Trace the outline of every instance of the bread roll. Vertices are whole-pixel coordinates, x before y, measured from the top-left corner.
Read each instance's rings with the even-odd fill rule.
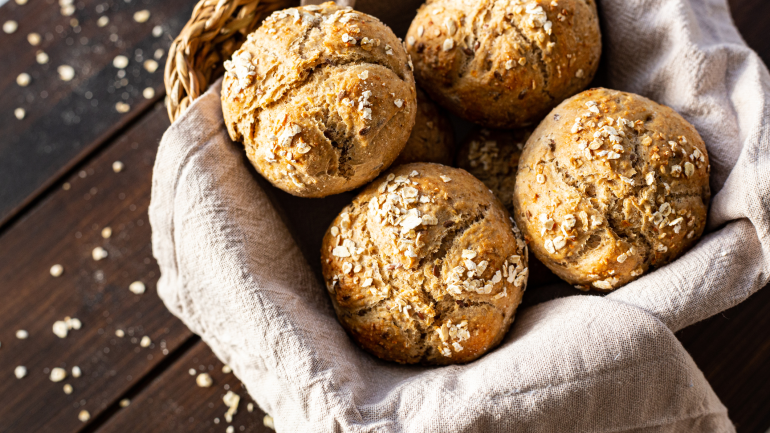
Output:
[[[506,210],[481,182],[465,171],[436,164],[416,163],[396,167],[366,188],[334,221],[324,237],[321,252],[323,276],[340,322],[352,337],[366,350],[381,358],[401,363],[447,364],[472,361],[499,344],[512,322],[527,282],[528,268],[526,245]]]
[[[462,117],[485,126],[497,128],[516,128],[539,122],[546,113],[564,99],[578,92],[590,83],[598,66],[601,52],[601,38],[595,0],[429,0],[418,12],[407,34],[407,48],[413,58],[417,81],[436,102]]]
[[[225,63],[226,72],[222,87],[222,105],[225,122],[231,138],[244,144],[247,156],[258,172],[278,188],[301,197],[322,197],[356,188],[370,181],[391,164],[402,150],[411,132],[417,110],[414,80],[406,52],[391,30],[374,17],[329,3],[323,5],[293,8],[273,13]]]
[[[404,149],[393,164],[397,165],[418,162],[432,162],[447,165],[453,165],[455,149],[454,140],[454,132],[450,121],[432,101],[418,87],[417,92],[417,113],[414,127]]]
[[[581,289],[613,290],[641,276],[651,268],[663,266],[680,256],[697,242],[705,227],[710,196],[709,179],[709,159],[705,144],[693,126],[672,109],[635,94],[605,89],[592,89],[567,100],[551,112],[530,137],[521,156],[514,194],[515,218],[536,257],[563,279]]]
[[[457,159],[458,167],[466,170],[484,183],[504,205],[509,212],[513,213],[513,193],[517,171],[522,150],[533,129],[529,128],[510,130],[493,130],[477,127],[468,136],[459,150]]]

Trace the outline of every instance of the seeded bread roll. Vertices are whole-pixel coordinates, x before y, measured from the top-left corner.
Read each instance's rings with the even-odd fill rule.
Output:
[[[460,148],[457,159],[458,167],[466,170],[484,183],[504,205],[509,212],[513,213],[513,193],[519,161],[523,147],[532,132],[532,128],[526,128],[511,130],[493,130],[477,127],[471,133]]]
[[[548,111],[564,99],[585,88],[592,79],[598,66],[601,50],[601,38],[595,0],[429,0],[419,10],[407,34],[407,48],[414,62],[415,74],[419,83],[433,99],[459,116],[488,127],[515,128],[538,122]]]
[[[613,290],[637,278],[651,268],[667,264],[695,244],[704,230],[710,197],[709,180],[709,160],[705,145],[695,128],[673,110],[638,95],[605,89],[592,89],[567,100],[551,112],[530,137],[520,160],[514,195],[515,218],[536,257],[563,279],[581,289]]]
[[[463,170],[430,163],[417,163],[398,166],[366,188],[334,221],[324,237],[321,254],[323,275],[340,322],[352,337],[366,350],[383,359],[401,363],[446,364],[472,361],[499,344],[512,322],[526,285],[528,274],[526,245],[508,213],[482,183]]]
[[[454,158],[454,132],[450,121],[428,97],[417,87],[417,111],[415,125],[404,149],[392,165],[398,165],[416,162],[432,162],[447,165],[452,165]]]
[[[322,5],[287,9],[274,13],[255,31],[225,65],[226,72],[222,87],[222,102],[224,117],[231,139],[244,143],[247,156],[259,173],[277,187],[297,196],[322,197],[352,189],[367,183],[390,165],[402,150],[413,126],[416,112],[415,85],[405,49],[389,28],[373,17],[328,3]]]

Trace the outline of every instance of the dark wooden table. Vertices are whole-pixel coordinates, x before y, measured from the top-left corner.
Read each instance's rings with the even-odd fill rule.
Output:
[[[0,8],[0,24],[14,19],[19,29],[0,36],[0,189],[0,432],[170,432],[174,431],[225,432],[230,425],[234,432],[266,432],[262,413],[233,374],[228,373],[206,345],[166,310],[154,291],[159,272],[151,252],[149,223],[147,218],[153,162],[160,137],[169,124],[163,104],[162,72],[168,45],[192,13],[193,0],[10,0]],[[739,431],[765,433],[770,427],[770,290],[764,290],[735,308],[679,332],[679,337],[726,406]],[[735,20],[747,41],[766,61],[770,61],[770,3],[766,0],[730,0]],[[60,339],[52,332],[53,323],[66,317],[78,318],[83,326]],[[226,423],[223,396],[230,390],[242,397],[232,424]],[[209,372],[214,384],[207,388],[197,386],[195,374]],[[52,368],[65,368],[68,376],[57,384],[48,379]],[[61,65],[73,66],[75,74],[69,82],[60,78]],[[137,295],[128,289],[133,281],[143,281],[147,292]],[[97,262],[91,257],[97,246],[109,254]],[[16,380],[13,369],[21,365],[28,369],[25,377]],[[63,274],[54,278],[49,269],[56,264],[63,266]],[[26,87],[16,83],[21,73],[30,75]],[[34,47],[27,38],[37,32],[40,40]],[[18,340],[16,332],[24,329],[30,336]],[[88,420],[78,420],[82,411],[88,411]],[[76,365],[82,373],[78,378],[71,373]],[[120,55],[127,57],[128,66],[122,67]],[[109,237],[102,236],[106,226],[112,231]],[[147,20],[136,12],[149,11]]]

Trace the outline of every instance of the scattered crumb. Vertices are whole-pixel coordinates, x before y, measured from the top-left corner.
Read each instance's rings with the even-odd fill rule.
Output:
[[[66,395],[72,394],[73,390],[73,389],[72,385],[68,384],[66,384],[63,386],[63,390]]]
[[[196,376],[197,372],[194,368],[190,368],[188,371],[188,374],[191,376]]]
[[[66,338],[68,334],[68,329],[67,324],[63,321],[59,320],[54,323],[52,328],[55,335],[60,338]]]
[[[65,379],[67,375],[67,371],[62,368],[56,367],[51,370],[50,375],[49,377],[52,382],[59,382]]]
[[[26,4],[28,0],[15,0],[15,2],[19,5],[24,5]]]
[[[23,120],[26,114],[26,112],[24,108],[16,108],[14,111],[14,116],[19,120]]]
[[[227,374],[231,373],[232,372],[232,368],[228,365],[224,365],[222,368],[222,373]]]
[[[133,19],[138,23],[143,23],[147,21],[150,17],[150,11],[145,9],[145,10],[138,11],[133,15]]]
[[[149,336],[144,335],[146,336],[143,336],[140,342],[140,346],[144,348],[146,348],[150,346],[152,342]]]
[[[125,336],[125,332],[121,329],[118,329],[115,331],[115,335],[120,338],[123,338]]]
[[[92,250],[92,257],[94,261],[99,261],[107,257],[108,257],[108,253],[105,249],[100,246],[97,247]]]
[[[265,415],[263,419],[263,422],[264,426],[269,428],[275,430],[274,422],[273,418],[269,415]]]
[[[234,430],[234,426],[231,425],[226,428],[226,433],[234,433],[235,429]]]
[[[112,165],[112,170],[116,173],[117,173],[121,172],[124,168],[124,164],[120,161],[114,161]]]
[[[146,288],[144,283],[140,281],[135,281],[129,285],[129,290],[133,293],[139,295],[139,294],[143,294],[145,292]]]
[[[3,31],[8,34],[11,34],[15,32],[18,28],[18,24],[17,22],[12,20],[7,20],[3,25]]]
[[[65,191],[70,189],[71,188],[71,184],[69,182],[66,182],[62,185],[62,189],[65,190]]]
[[[67,82],[73,79],[75,75],[75,71],[73,67],[68,65],[62,65],[57,68],[57,71],[61,80]]]
[[[120,113],[127,113],[130,109],[130,105],[126,103],[122,102],[118,102],[115,106],[116,111]]]
[[[247,404],[247,411],[249,412],[253,412],[254,408],[254,404],[250,402],[250,403]]]
[[[159,49],[156,49],[153,56],[156,60],[160,60],[164,55],[164,50],[161,48],[157,48]]]
[[[119,403],[119,406],[123,408],[128,407],[130,404],[131,403],[129,399],[125,398],[126,399],[122,399]]]
[[[205,388],[207,388],[213,385],[213,381],[211,377],[208,373],[200,373],[196,378],[196,382],[197,386]]]
[[[163,34],[163,30],[161,26],[159,24],[152,29],[152,35],[157,38],[158,37],[159,37]]]
[[[98,18],[97,22],[97,26],[100,27],[105,27],[109,22],[109,17],[105,16],[102,16]]]
[[[28,42],[33,46],[37,46],[41,41],[41,36],[37,33],[29,33],[27,37]]]
[[[27,372],[27,371],[26,367],[22,366],[17,366],[14,370],[14,374],[17,379],[21,379],[26,376]]]
[[[73,366],[72,369],[72,376],[75,378],[79,378],[82,374],[82,372],[79,366]]]
[[[90,418],[90,413],[86,410],[81,410],[79,414],[78,413],[78,418],[81,422],[85,422],[89,420]]]
[[[36,62],[39,64],[47,64],[49,60],[49,56],[44,51],[40,50],[36,52]]]
[[[144,89],[142,93],[144,98],[147,99],[151,99],[155,96],[155,92],[153,88],[152,87],[148,87]]]
[[[25,73],[22,73],[17,76],[16,81],[17,84],[22,87],[25,87],[29,85],[31,81],[31,78],[29,74]]]
[[[29,333],[25,330],[22,329],[18,330],[17,330],[15,335],[17,339],[22,339],[20,340],[26,339],[29,337]]]
[[[223,398],[223,403],[228,407],[228,411],[225,414],[225,419],[228,423],[232,423],[232,417],[237,413],[237,409],[240,401],[240,396],[232,391],[228,391]]]
[[[158,69],[158,62],[152,59],[147,59],[143,64],[144,67],[148,72],[153,73]]]
[[[129,63],[129,59],[126,56],[122,55],[117,55],[113,60],[113,65],[114,67],[119,69],[123,69],[127,67]]]
[[[101,232],[101,236],[105,239],[107,239],[111,237],[112,233],[112,229],[109,227],[104,227]]]
[[[69,329],[73,329],[78,330],[81,328],[82,324],[80,320],[76,318],[72,318],[66,317],[65,318],[64,320],[67,325]]]

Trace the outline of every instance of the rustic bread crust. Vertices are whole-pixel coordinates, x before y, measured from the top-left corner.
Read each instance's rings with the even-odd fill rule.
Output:
[[[348,333],[366,350],[383,359],[401,363],[446,364],[472,361],[499,344],[512,322],[526,286],[528,268],[526,244],[506,210],[481,182],[463,170],[430,163],[416,163],[395,167],[364,190],[334,221],[324,237],[321,254],[323,275],[339,320]]]
[[[471,132],[461,146],[457,157],[458,167],[466,170],[484,183],[504,205],[509,212],[513,213],[513,195],[516,176],[523,147],[534,128],[524,128],[512,130],[494,130],[476,127]]]
[[[415,125],[404,149],[392,165],[398,165],[416,162],[431,162],[446,165],[452,165],[455,151],[454,132],[450,121],[418,86],[417,91],[417,111]]]
[[[419,10],[407,34],[407,48],[414,62],[416,77],[419,83],[436,102],[466,119],[492,128],[517,128],[537,122],[551,109],[564,99],[585,88],[592,79],[598,66],[602,45],[595,0],[429,0]]]
[[[356,188],[368,182],[389,166],[402,150],[413,126],[417,107],[414,81],[408,58],[403,46],[389,28],[374,17],[329,3],[321,5],[293,8],[273,13],[247,40],[225,65],[226,71],[222,88],[223,115],[231,138],[244,144],[247,156],[258,172],[279,188],[292,194],[305,197],[322,197]]]
[[[693,126],[672,109],[638,95],[600,88],[588,90],[568,99],[551,112],[530,137],[521,156],[514,194],[514,215],[535,256],[559,276],[580,289],[613,290],[639,277],[652,267],[660,267],[672,261],[695,244],[705,228],[710,195],[709,180],[710,165],[705,144]]]

